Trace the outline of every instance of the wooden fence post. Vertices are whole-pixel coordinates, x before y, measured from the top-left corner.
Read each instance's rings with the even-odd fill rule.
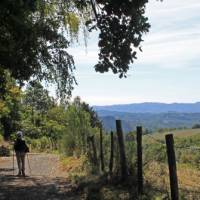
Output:
[[[110,134],[111,136],[111,141],[110,145],[111,143],[110,150],[110,156],[109,171],[110,175],[112,175],[113,165],[114,151],[114,139],[113,132],[112,130]]]
[[[95,166],[98,165],[97,152],[94,139],[94,136],[89,136],[87,137],[88,145],[88,155],[92,162]]]
[[[95,165],[98,165],[97,152],[94,139],[94,136],[91,136],[90,138],[93,152],[93,161]]]
[[[174,147],[174,143],[173,134],[169,134],[165,136],[166,142],[167,151],[168,161],[169,170],[170,180],[171,195],[171,199],[174,200],[178,200],[179,198],[178,185],[177,172],[176,165],[176,161]]]
[[[122,181],[126,180],[126,179],[128,175],[127,163],[126,158],[125,149],[124,142],[123,133],[121,125],[121,120],[116,120],[116,124],[117,134],[119,146],[120,159],[121,171],[121,177]]]
[[[102,125],[100,128],[100,157],[101,165],[101,169],[104,173],[104,160],[103,147],[103,138],[102,129]]]
[[[143,171],[142,156],[142,128],[141,126],[137,126],[136,138],[137,140],[137,175],[138,189],[138,193],[140,196],[143,192]]]

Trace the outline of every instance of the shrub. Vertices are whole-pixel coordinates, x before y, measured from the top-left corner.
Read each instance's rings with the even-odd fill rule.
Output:
[[[152,144],[150,145],[146,145],[146,147],[144,147],[144,151],[146,160],[147,162],[150,161],[154,160],[155,161],[162,162],[166,162],[167,159],[165,146],[161,144]]]
[[[48,150],[46,149],[50,148],[50,144],[49,139],[45,136],[43,136],[40,140],[39,138],[40,144],[40,150]]]
[[[0,143],[4,142],[3,141],[3,137],[0,133]]]
[[[1,147],[0,145],[0,156],[2,157],[6,156],[10,156],[10,151],[8,147],[2,145]]]
[[[192,129],[199,129],[200,128],[200,124],[194,124],[192,127]]]
[[[35,139],[34,138],[31,142],[31,149],[34,150],[39,150],[40,148],[40,144],[39,140]]]
[[[73,156],[74,154],[75,149],[76,145],[75,139],[71,136],[69,135],[64,135],[61,141],[60,140],[61,146],[60,148],[61,152],[62,153],[67,156]]]

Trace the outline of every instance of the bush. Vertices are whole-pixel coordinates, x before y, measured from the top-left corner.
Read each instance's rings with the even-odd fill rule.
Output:
[[[0,143],[4,142],[3,141],[3,137],[0,133]]]
[[[154,160],[154,161],[161,162],[166,162],[167,159],[165,146],[161,144],[152,144],[150,145],[146,145],[146,147],[144,147],[145,157],[147,162]]]
[[[74,154],[75,149],[77,152],[75,139],[71,136],[69,135],[64,135],[61,141],[60,142],[61,144],[60,149],[61,153],[62,153],[67,156],[73,156]]]
[[[200,124],[194,124],[192,127],[192,129],[199,129],[200,128]]]
[[[2,145],[1,147],[0,145],[0,157],[9,156],[10,156],[10,152],[9,148]]]
[[[40,144],[39,140],[35,139],[34,138],[31,142],[31,149],[34,150],[38,150],[38,152],[40,148]]]
[[[49,139],[45,136],[43,136],[40,140],[39,138],[40,144],[40,150],[46,150],[50,148],[50,143]]]

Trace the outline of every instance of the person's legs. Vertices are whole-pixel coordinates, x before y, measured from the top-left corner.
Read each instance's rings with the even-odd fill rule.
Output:
[[[20,156],[20,152],[16,152],[17,163],[18,165],[18,171],[19,169],[18,175],[21,175],[22,169],[21,160]]]
[[[25,176],[25,153],[23,152],[21,152],[21,156],[19,157],[21,157],[22,169],[22,175]]]

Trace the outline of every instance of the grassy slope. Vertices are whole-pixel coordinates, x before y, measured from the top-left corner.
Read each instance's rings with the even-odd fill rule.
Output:
[[[185,164],[183,164],[177,163],[177,169],[179,185],[180,190],[187,192],[188,194],[187,198],[190,199],[189,195],[190,196],[194,196],[194,198],[199,199],[200,199],[200,171],[196,168],[192,168]],[[167,191],[169,191],[169,187],[168,168],[167,164],[161,164],[157,162],[152,161],[152,162],[147,164],[149,165],[145,167],[145,179],[147,180],[153,185],[158,188],[163,189]],[[200,137],[200,129],[187,129],[185,130],[175,130],[170,132],[174,134],[175,142],[176,145],[176,139],[188,139],[193,138],[199,135]],[[144,136],[144,144],[155,144],[159,141],[163,142],[164,145],[165,141],[165,135],[169,133],[169,132],[166,132],[162,133],[156,133],[152,135],[154,137]]]
[[[106,181],[107,182],[102,182],[99,180],[85,174],[85,179],[80,177],[84,174],[84,169],[81,169],[80,161],[73,158],[69,158],[62,160],[66,170],[71,171],[74,176],[78,171],[81,172],[78,176],[75,176],[75,182],[80,184],[84,188],[81,193],[89,199],[113,200],[117,199],[122,200],[136,199],[136,196],[133,194],[136,194],[136,183],[131,182],[132,187],[112,184],[110,184]],[[144,172],[145,184],[146,198],[143,199],[154,200],[161,199],[167,196],[170,196],[168,169],[167,163],[160,163],[153,161],[144,166],[145,174]],[[189,200],[191,199],[200,200],[200,171],[196,170],[188,167],[189,166],[177,164],[178,174],[179,186],[182,197],[185,197],[180,199],[185,199]],[[187,130],[181,130],[173,131],[175,137],[179,137],[184,138],[192,137],[200,133],[200,129],[189,129]],[[164,137],[167,132],[165,133],[156,133],[153,135],[156,139],[164,141]],[[153,139],[145,136],[144,137],[145,142],[151,144],[157,142]]]
[[[157,133],[159,132],[154,133],[153,136],[158,139],[164,139],[165,135],[171,133],[173,133],[175,138],[177,137],[178,138],[189,137],[200,134],[200,129],[186,129],[182,130],[175,130],[162,133]],[[144,138],[146,137],[145,135]]]

